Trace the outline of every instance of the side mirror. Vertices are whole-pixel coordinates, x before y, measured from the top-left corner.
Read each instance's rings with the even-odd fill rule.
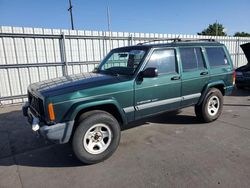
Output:
[[[149,67],[145,69],[145,70],[141,72],[141,76],[146,78],[150,78],[157,77],[158,76],[158,72],[157,68],[153,67]]]

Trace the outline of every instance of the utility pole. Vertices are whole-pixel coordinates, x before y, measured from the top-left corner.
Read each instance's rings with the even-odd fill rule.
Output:
[[[108,25],[109,39],[110,49],[112,48],[111,41],[111,36],[112,38],[111,34],[110,23],[110,10],[108,5],[107,8],[107,19]]]
[[[71,22],[71,29],[74,30],[73,16],[72,11],[73,6],[72,5],[71,0],[69,0],[69,6],[68,11],[70,12]]]

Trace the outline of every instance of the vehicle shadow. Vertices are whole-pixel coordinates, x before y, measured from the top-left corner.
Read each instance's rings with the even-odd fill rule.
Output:
[[[26,123],[26,121],[22,114],[20,110],[16,110],[18,111],[14,111],[0,114],[0,166],[9,166],[16,165],[36,167],[67,167],[84,166],[75,156],[71,148],[71,144],[65,144],[61,145],[57,144],[54,144],[43,139],[34,134]],[[165,113],[154,117],[141,120],[128,125],[122,131],[150,123],[173,124],[196,124],[200,122],[194,117],[196,116],[191,116],[180,114],[179,115],[180,111],[175,111],[173,112]]]
[[[155,116],[136,121],[125,126],[123,129],[124,130],[130,129],[136,127],[143,125],[152,123],[159,124],[167,125],[172,124],[172,125],[175,124],[181,125],[183,124],[187,125],[200,124],[201,122],[196,118],[195,114],[189,115],[185,114],[181,114],[182,111],[180,110],[176,110],[178,111],[172,111],[168,112]]]

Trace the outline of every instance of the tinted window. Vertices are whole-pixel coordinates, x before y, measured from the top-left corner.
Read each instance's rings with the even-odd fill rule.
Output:
[[[228,65],[228,61],[225,53],[223,48],[219,47],[216,47],[212,48],[206,48],[207,55],[208,57],[209,63],[211,67],[218,66]]]
[[[184,73],[186,71],[192,70],[205,68],[204,67],[204,61],[202,55],[201,48],[180,48],[180,52],[182,64],[183,69]]]
[[[158,69],[158,73],[173,73],[177,72],[176,63],[175,51],[173,50],[155,50],[151,56],[147,64],[146,68],[149,67],[154,67]]]

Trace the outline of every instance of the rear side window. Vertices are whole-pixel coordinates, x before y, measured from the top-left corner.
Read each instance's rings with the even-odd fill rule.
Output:
[[[206,48],[207,55],[209,63],[211,67],[223,66],[228,65],[228,60],[224,50],[222,47],[215,47],[211,48]]]
[[[163,50],[155,50],[151,56],[146,66],[146,68],[150,67],[154,67],[157,68],[159,74],[164,73],[176,73],[177,71],[176,61],[175,50],[173,49],[165,49]]]
[[[183,69],[184,72],[196,70],[205,68],[204,61],[203,57],[202,56],[201,48],[197,48],[199,47],[195,48],[180,48],[180,52],[182,65]]]

